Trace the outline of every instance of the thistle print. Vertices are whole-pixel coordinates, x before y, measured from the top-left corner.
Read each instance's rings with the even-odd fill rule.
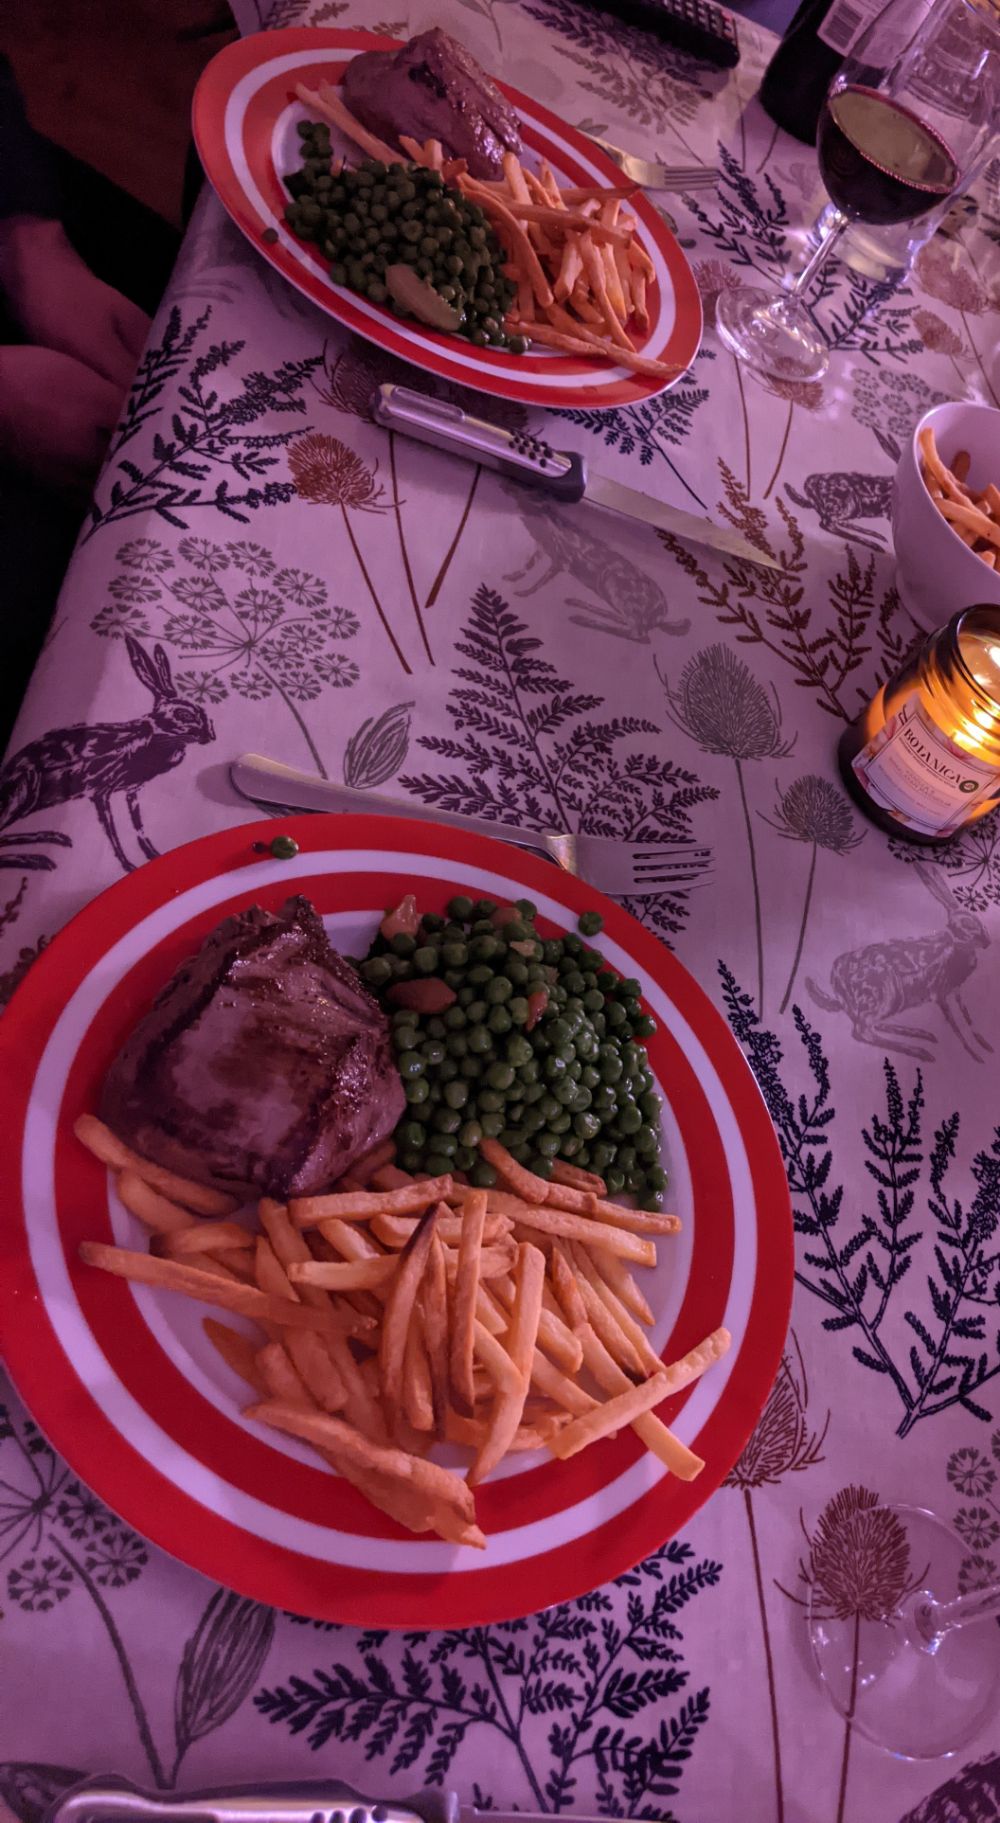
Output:
[[[941,1121],[928,1148],[924,1135],[924,1088],[919,1070],[906,1098],[890,1059],[884,1059],[885,1104],[860,1131],[865,1167],[875,1187],[873,1205],[845,1199],[845,1177],[836,1182],[831,1076],[821,1037],[796,1006],[792,1014],[812,1085],[793,1096],[782,1078],[783,1049],[777,1035],[765,1028],[731,971],[720,962],[723,1001],[732,1029],[747,1054],[777,1131],[792,1198],[796,1231],[807,1240],[795,1278],[828,1308],[822,1324],[831,1334],[855,1330],[854,1360],[893,1389],[904,1410],[896,1434],[906,1438],[917,1423],[959,1406],[983,1423],[993,1419],[980,1394],[1000,1373],[1000,1348],[993,1323],[1000,1292],[1000,1125],[994,1131],[991,1145],[973,1155],[970,1169],[975,1188],[970,1200],[952,1195],[948,1181],[959,1154],[960,1114],[956,1111]],[[903,1319],[912,1337],[908,1350],[897,1342],[898,1326],[886,1324],[887,1313],[898,1311],[903,1281],[909,1283]],[[913,1225],[920,1188],[933,1240],[918,1257],[925,1229]],[[922,1294],[910,1274],[919,1256],[924,1273]],[[849,1169],[854,1174],[859,1147],[854,1135],[849,1143]]]
[[[692,837],[691,809],[719,794],[684,768],[648,749],[631,750],[632,741],[661,733],[657,725],[637,716],[605,717],[603,697],[578,691],[542,654],[542,643],[497,592],[482,584],[455,650],[466,662],[456,669],[457,682],[447,701],[454,734],[421,735],[418,745],[452,765],[441,773],[404,774],[399,784],[429,805],[502,823],[516,821],[540,828],[556,826],[637,842]],[[624,902],[632,913],[666,939],[681,928],[687,916],[689,886],[646,899]]]
[[[394,777],[405,761],[409,746],[410,718],[415,703],[409,702],[388,708],[379,718],[367,718],[350,738],[345,749],[343,768],[343,782],[354,790],[374,790]]]
[[[212,343],[199,354],[194,353],[212,317],[210,305],[186,326],[176,306],[168,315],[160,340],[143,353],[118,427],[109,446],[106,466],[83,536],[84,542],[100,529],[140,514],[152,515],[184,531],[193,511],[210,508],[230,519],[246,524],[257,508],[285,504],[294,496],[292,484],[274,478],[271,472],[298,427],[267,429],[272,417],[306,412],[302,391],[320,356],[282,363],[271,375],[253,370],[233,384],[232,397],[223,397],[224,379],[244,349],[243,341]],[[173,400],[167,435],[153,425],[165,412],[168,389]]]
[[[314,573],[278,564],[268,547],[245,539],[224,544],[189,536],[172,552],[151,538],[118,548],[118,571],[108,583],[108,597],[90,624],[100,637],[126,640],[155,633],[187,660],[187,667],[177,673],[175,684],[186,700],[201,706],[220,704],[232,695],[253,702],[277,699],[291,716],[318,771],[327,776],[325,764],[306,719],[306,709],[328,690],[348,690],[359,682],[360,668],[348,649],[361,625],[351,608],[329,602],[326,582]]]
[[[793,962],[779,1012],[784,1013],[791,996],[803,949],[811,904],[819,847],[842,856],[857,847],[864,838],[865,831],[856,831],[847,801],[841,792],[820,775],[808,774],[797,779],[783,794],[778,786],[774,819],[763,818],[785,838],[809,844],[810,859],[802,914]]]
[[[878,1495],[861,1486],[849,1486],[839,1491],[824,1508],[812,1538],[803,1528],[809,1549],[807,1558],[800,1562],[800,1582],[810,1593],[812,1612],[818,1617],[853,1622],[851,1683],[840,1770],[836,1823],[841,1823],[844,1816],[857,1689],[861,1622],[878,1623],[890,1620],[908,1594],[919,1586],[923,1567],[913,1570],[906,1530],[898,1516],[883,1506]]]
[[[220,1588],[210,1598],[183,1655],[176,1679],[173,1763],[159,1751],[132,1661],[114,1611],[118,1596],[140,1581],[150,1562],[146,1543],[117,1519],[92,1492],[73,1479],[32,1424],[16,1409],[0,1405],[0,1562],[6,1602],[43,1625],[69,1601],[89,1600],[114,1658],[152,1782],[158,1791],[173,1788],[189,1748],[227,1721],[243,1703],[260,1674],[274,1635],[274,1612]],[[10,1763],[0,1767],[0,1794],[20,1816],[31,1816],[31,1794],[44,1787],[50,1799],[81,1775],[56,1768],[38,1768]]]
[[[749,1532],[768,1683],[777,1819],[782,1823],[785,1815],[777,1691],[753,1499],[754,1488],[779,1485],[786,1474],[801,1471],[823,1460],[821,1452],[830,1418],[829,1410],[820,1433],[812,1432],[807,1419],[809,1395],[804,1363],[795,1330],[790,1331],[791,1352],[786,1351],[760,1421],[723,1485],[742,1489]]]
[[[914,281],[923,292],[959,312],[969,346],[992,404],[996,407],[1000,404],[973,334],[969,318],[989,315],[996,308],[996,300],[971,268],[971,256],[961,240],[946,241],[936,238],[918,253],[914,268]]]
[[[748,844],[754,906],[756,935],[758,1011],[764,1011],[764,970],[761,910],[757,858],[743,769],[746,763],[788,756],[795,741],[781,741],[781,709],[772,687],[771,695],[753,676],[747,664],[728,647],[720,644],[708,647],[687,662],[676,687],[673,691],[657,666],[669,714],[675,725],[690,736],[704,752],[731,757],[735,766]]]
[[[680,1617],[690,1604],[718,1585],[723,1567],[710,1559],[696,1560],[690,1544],[675,1539],[609,1587],[525,1619],[459,1631],[397,1635],[324,1627],[337,1641],[336,1657],[257,1693],[255,1706],[271,1723],[301,1737],[334,1768],[343,1741],[361,1744],[367,1761],[384,1760],[389,1779],[402,1773],[428,1787],[443,1786],[461,1749],[500,1751],[499,1788],[509,1794],[522,1779],[533,1809],[561,1813],[579,1807],[581,1775],[595,1785],[601,1815],[669,1820],[687,1762],[711,1708],[708,1688],[689,1693]]]
[[[347,535],[370,597],[396,657],[406,675],[412,675],[412,669],[400,647],[366,565],[350,520],[350,511],[377,513],[387,511],[390,504],[383,499],[384,488],[376,482],[376,476],[349,447],[336,438],[319,433],[311,433],[290,447],[287,457],[295,491],[307,503],[339,508]]]

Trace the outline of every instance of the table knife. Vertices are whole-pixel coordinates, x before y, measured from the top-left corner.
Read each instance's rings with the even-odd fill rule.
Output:
[[[543,1823],[543,1819],[528,1812],[482,1811],[460,1802],[456,1793],[437,1789],[423,1790],[403,1800],[371,1798],[336,1780],[243,1784],[186,1793],[149,1793],[120,1778],[90,1778],[66,1791],[46,1811],[43,1823]],[[598,1819],[574,1818],[570,1823],[598,1823]]]
[[[487,466],[514,480],[542,490],[558,501],[573,504],[581,501],[641,521],[685,539],[773,570],[782,565],[733,530],[696,516],[590,470],[580,452],[558,450],[524,430],[509,430],[472,416],[453,403],[385,382],[372,395],[370,406],[374,420],[384,427]]]

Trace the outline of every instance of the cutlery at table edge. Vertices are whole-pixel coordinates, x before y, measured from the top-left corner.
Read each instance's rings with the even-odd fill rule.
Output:
[[[87,1778],[62,1793],[44,1812],[44,1823],[545,1823],[541,1816],[528,1812],[483,1811],[462,1802],[453,1790],[426,1789],[401,1800],[369,1797],[335,1779],[263,1782],[188,1792],[147,1792],[121,1776]],[[596,1818],[574,1817],[567,1823],[599,1823]]]
[[[229,764],[230,779],[238,794],[253,802],[278,808],[316,812],[388,815],[444,825],[534,850],[601,891],[615,897],[651,897],[670,887],[700,884],[711,870],[712,850],[684,840],[670,840],[636,843],[552,829],[539,831],[441,810],[430,811],[424,806],[354,789],[253,753],[242,754]]]

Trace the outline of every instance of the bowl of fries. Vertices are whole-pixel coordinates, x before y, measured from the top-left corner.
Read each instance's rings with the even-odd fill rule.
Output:
[[[905,606],[920,624],[930,629],[945,624],[955,612],[976,604],[1000,605],[1000,411],[985,405],[955,401],[934,408],[920,419],[897,467],[893,497],[892,529],[897,561],[897,585]]]

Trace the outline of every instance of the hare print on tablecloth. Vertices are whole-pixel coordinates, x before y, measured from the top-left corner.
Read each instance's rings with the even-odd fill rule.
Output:
[[[596,602],[566,597],[566,606],[579,610],[570,615],[572,623],[648,646],[653,629],[682,636],[689,630],[690,620],[671,620],[668,600],[657,583],[614,546],[589,534],[580,518],[551,507],[524,488],[504,485],[504,492],[515,502],[527,530],[534,537],[536,548],[522,567],[507,574],[504,580],[520,583],[531,575],[532,581],[516,591],[519,596],[530,596],[563,573],[600,600]]]
[[[798,507],[814,509],[818,516],[820,528],[832,536],[844,539],[874,550],[884,550],[885,539],[881,533],[870,529],[860,530],[856,522],[862,519],[888,518],[891,511],[892,477],[854,472],[836,472],[810,474],[803,482],[803,493],[799,494],[787,483],[785,491]]]
[[[960,989],[978,966],[978,951],[987,947],[990,940],[981,918],[957,904],[944,881],[933,870],[918,862],[914,869],[927,888],[948,913],[945,928],[931,935],[877,941],[839,955],[831,965],[829,993],[808,978],[806,984],[814,1001],[828,1011],[844,1011],[850,1019],[856,1040],[928,1062],[934,1058],[938,1033],[897,1021],[897,1015],[927,1004],[936,1004],[965,1051],[979,1064],[994,1046],[976,1030]],[[952,1009],[957,1008],[966,1031]]]
[[[150,655],[133,635],[126,635],[125,642],[133,672],[153,698],[145,714],[128,721],[76,725],[52,730],[15,753],[0,770],[0,829],[34,814],[77,799],[90,799],[122,870],[131,872],[137,863],[129,859],[119,835],[112,808],[112,798],[122,792],[143,858],[155,858],[159,852],[145,833],[138,797],[143,785],[181,764],[189,744],[207,744],[215,739],[214,727],[202,708],[178,695],[166,651],[158,644]],[[28,844],[51,843],[67,847],[72,839],[58,832],[45,830],[0,834],[0,867],[36,867],[53,865],[48,857],[28,857],[14,851]]]

